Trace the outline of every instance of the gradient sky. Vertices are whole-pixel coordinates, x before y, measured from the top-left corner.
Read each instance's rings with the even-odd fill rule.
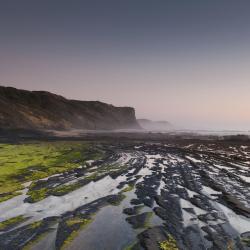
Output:
[[[0,4],[0,84],[3,85],[32,90],[45,90],[57,93],[72,99],[91,100],[98,100],[121,106],[135,106],[137,117],[158,120],[167,120],[182,128],[217,129],[250,129],[250,0],[233,0],[113,0],[81,0],[77,1],[53,0],[32,1],[21,0],[2,0]]]

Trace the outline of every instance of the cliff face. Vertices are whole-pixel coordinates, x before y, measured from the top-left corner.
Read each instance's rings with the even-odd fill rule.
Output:
[[[117,129],[138,128],[140,127],[137,122],[135,116],[135,110],[130,107],[118,107],[97,101],[85,101],[69,100],[63,97],[48,92],[40,91],[31,91],[21,90],[13,88],[0,86],[0,128],[12,128],[35,129],[106,129]]]

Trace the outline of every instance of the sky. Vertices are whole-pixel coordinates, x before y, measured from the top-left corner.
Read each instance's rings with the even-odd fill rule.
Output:
[[[0,85],[32,90],[44,90],[56,93],[71,99],[103,101],[118,106],[131,106],[135,108],[137,117],[155,120],[166,120],[180,128],[221,130],[222,129],[250,130],[250,0],[244,0],[98,0],[66,0],[48,0],[38,1],[2,0],[0,4]]]

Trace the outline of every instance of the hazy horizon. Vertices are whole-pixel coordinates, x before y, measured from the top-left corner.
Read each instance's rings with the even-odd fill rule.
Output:
[[[220,130],[224,129],[243,130],[250,130],[250,69],[250,2],[225,0],[211,1],[151,1],[147,0],[109,1],[93,1],[74,1],[70,3],[66,1],[44,1],[37,3],[30,1],[9,1],[1,4],[0,13],[0,27],[1,33],[0,54],[1,58],[0,73],[0,84],[28,90],[44,90],[59,94],[71,99],[103,101],[118,106],[131,106],[135,108],[137,118],[145,118],[155,120],[166,120],[180,128]]]

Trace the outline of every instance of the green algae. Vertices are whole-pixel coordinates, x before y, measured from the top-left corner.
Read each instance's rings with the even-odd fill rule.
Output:
[[[18,217],[14,217],[4,221],[0,222],[0,231],[2,231],[12,226],[18,225],[19,224],[25,220],[26,219],[22,216],[16,216]]]
[[[125,188],[120,192],[128,192],[133,190],[134,189],[134,185],[129,184],[126,188]]]
[[[159,243],[159,248],[162,250],[178,250],[177,244],[175,239],[170,235],[169,235],[168,239],[164,241],[160,242]]]
[[[27,193],[27,195],[31,196],[30,197],[30,201],[33,202],[37,202],[44,199],[45,198],[46,198],[48,191],[48,189],[46,188],[40,188],[42,189],[34,190],[29,190]]]
[[[90,144],[83,142],[65,142],[62,141],[58,142],[43,142],[35,143],[37,142],[18,144],[0,144],[0,202],[7,200],[21,193],[17,192],[22,189],[25,182],[38,180],[44,178],[76,168],[84,164],[86,160],[91,159],[95,160],[100,159],[104,154],[99,150],[91,148]],[[30,191],[29,195],[31,195],[34,200],[38,201],[45,197],[45,190],[43,189],[40,191]]]

